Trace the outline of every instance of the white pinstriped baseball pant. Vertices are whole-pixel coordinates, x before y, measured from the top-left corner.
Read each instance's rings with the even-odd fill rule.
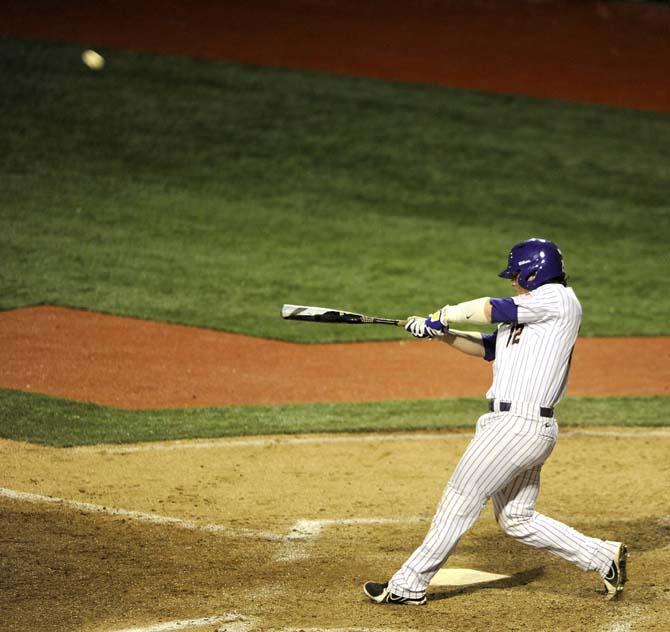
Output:
[[[585,536],[569,526],[534,511],[539,491],[540,469],[555,447],[559,427],[554,419],[524,417],[511,413],[487,413],[479,418],[475,435],[462,457],[446,487],[430,528],[424,540],[391,579],[390,586],[393,593],[405,597],[415,598],[423,596],[432,578],[448,558],[462,536],[476,521],[488,499],[492,498],[497,521],[504,532],[527,545],[543,549],[576,565],[584,571],[595,570],[603,577],[610,567],[619,543]]]

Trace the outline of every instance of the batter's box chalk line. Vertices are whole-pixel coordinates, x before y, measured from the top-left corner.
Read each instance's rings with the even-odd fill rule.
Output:
[[[250,632],[256,627],[256,622],[254,618],[250,617],[246,617],[236,613],[228,613],[221,615],[215,615],[194,619],[185,619],[166,622],[135,627],[111,630],[110,632],[168,632],[186,630],[192,630],[205,627],[211,627],[217,625],[217,632]]]
[[[324,528],[341,525],[363,525],[404,524],[424,520],[420,517],[410,518],[362,518],[303,520],[297,521],[285,535],[262,530],[231,527],[218,524],[203,524],[180,518],[117,508],[55,497],[41,495],[4,488],[0,488],[0,497],[35,504],[56,505],[88,513],[116,516],[140,522],[170,526],[186,530],[220,534],[232,537],[254,539],[284,543],[288,547],[279,553],[278,557],[286,560],[303,559],[306,552],[297,547],[289,548],[297,543],[310,541],[320,536]]]
[[[395,518],[380,518],[373,517],[369,518],[354,518],[302,520],[297,521],[292,527],[289,533],[288,539],[305,539],[319,536],[324,528],[333,526],[370,525],[403,524],[422,521],[428,519],[423,517]]]
[[[287,540],[285,536],[262,530],[229,527],[217,524],[203,524],[184,519],[137,511],[121,509],[90,503],[18,491],[0,487],[0,497],[36,504],[57,505],[86,513],[101,514],[120,517],[141,522],[171,526],[187,530],[223,534],[228,536],[281,542]]]
[[[380,628],[358,627],[335,628],[325,627],[297,627],[269,628],[262,625],[257,618],[236,613],[228,613],[221,615],[216,615],[195,619],[186,619],[121,629],[110,630],[110,632],[170,632],[182,630],[194,630],[200,628],[216,626],[216,632],[347,632],[420,632],[419,630],[408,628]],[[427,632],[424,628],[421,632]]]
[[[284,543],[275,556],[273,560],[288,562],[309,558],[309,548],[311,543],[319,537],[325,528],[343,526],[406,524],[428,521],[427,517],[418,516],[403,518],[353,518],[308,520],[304,519],[298,521],[291,527]]]
[[[636,604],[626,604],[627,612],[619,613],[612,618],[616,619],[601,628],[596,632],[629,632],[645,630],[650,619],[655,618],[656,614],[654,609]]]
[[[279,629],[273,628],[268,629],[266,632],[419,632],[418,630],[409,628],[379,628],[357,627],[335,628],[314,628],[300,627],[298,628],[283,628]],[[425,629],[420,632],[430,632]]]

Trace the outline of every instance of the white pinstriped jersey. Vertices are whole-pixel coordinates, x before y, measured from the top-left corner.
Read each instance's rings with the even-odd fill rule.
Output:
[[[526,294],[513,297],[518,310],[518,323],[500,323],[497,332],[493,370],[493,382],[487,393],[487,399],[497,399],[508,402],[526,402],[548,407],[557,405],[566,389],[572,351],[577,338],[582,316],[581,306],[572,288],[553,283],[540,287]]]
[[[553,450],[558,434],[558,422],[536,407],[552,407],[559,402],[565,391],[571,356],[581,322],[582,310],[573,290],[560,284],[550,283],[512,299],[491,299],[493,321],[501,323],[496,333],[482,337],[486,360],[494,359],[494,379],[486,397],[513,404],[506,410],[494,403],[493,410],[479,417],[475,434],[450,479],[424,540],[392,577],[387,587],[398,597],[417,600],[423,598],[430,582],[439,568],[446,562],[462,536],[476,522],[488,498],[492,499],[497,522],[505,532],[524,544],[545,550],[574,564],[584,571],[598,571],[603,579],[612,572],[613,562],[620,554],[622,543],[590,537],[535,510],[540,487],[541,468]]]

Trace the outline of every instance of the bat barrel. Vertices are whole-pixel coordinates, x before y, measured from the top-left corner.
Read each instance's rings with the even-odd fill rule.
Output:
[[[397,326],[404,326],[406,321],[402,321],[395,319],[373,317],[357,313],[330,308],[284,304],[281,312],[283,319],[330,323],[357,324],[383,324]]]

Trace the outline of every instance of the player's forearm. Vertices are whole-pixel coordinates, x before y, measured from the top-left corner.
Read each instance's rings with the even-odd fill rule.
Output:
[[[447,305],[439,310],[439,318],[443,325],[447,325],[451,323],[459,323],[488,324],[492,322],[492,307],[490,297],[484,297],[453,305]]]
[[[456,349],[466,354],[481,357],[485,357],[485,350],[481,333],[477,332],[469,332],[449,329],[440,339]]]

